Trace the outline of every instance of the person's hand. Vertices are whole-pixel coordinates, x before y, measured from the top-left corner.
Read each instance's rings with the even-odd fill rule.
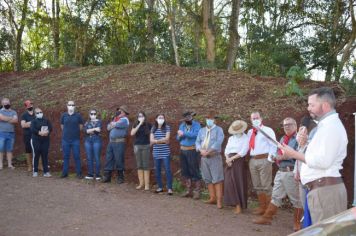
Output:
[[[94,127],[94,131],[100,132],[101,131],[100,127],[96,127],[95,129]]]
[[[300,127],[296,137],[298,144],[298,145],[302,147],[306,145],[308,137],[307,133],[307,129],[303,126],[301,127]]]
[[[281,144],[283,145],[279,145],[279,148],[282,150],[283,156],[293,157],[296,152],[295,150],[286,144]]]
[[[232,162],[228,162],[227,165],[229,167],[231,167],[233,163]]]
[[[284,155],[277,155],[275,158],[275,159],[281,161],[290,159],[286,156]]]
[[[200,150],[200,152],[201,156],[206,157],[208,154],[209,153],[205,150]]]
[[[184,131],[178,130],[177,133],[178,136],[181,137],[182,137],[184,133],[182,132]]]
[[[299,182],[300,180],[300,174],[299,173],[295,173],[294,175],[294,179]]]

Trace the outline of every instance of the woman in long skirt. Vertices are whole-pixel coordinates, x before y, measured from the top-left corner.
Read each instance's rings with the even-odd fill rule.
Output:
[[[247,154],[248,150],[248,136],[244,133],[247,127],[247,123],[241,120],[235,120],[230,126],[228,131],[231,135],[228,140],[228,142],[225,151],[226,163],[224,183],[224,204],[226,205],[235,206],[234,212],[237,214],[241,213],[242,209],[247,209],[247,187],[245,175],[244,161],[243,157]]]

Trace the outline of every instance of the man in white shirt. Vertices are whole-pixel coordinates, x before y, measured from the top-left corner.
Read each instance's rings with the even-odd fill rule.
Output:
[[[269,127],[262,125],[262,118],[259,112],[253,112],[251,115],[251,121],[253,128],[248,131],[249,144],[250,156],[249,166],[253,187],[257,193],[259,203],[259,207],[254,210],[252,214],[259,215],[263,215],[271,199],[272,181],[272,163],[267,160],[274,156],[278,148],[270,141],[260,132],[258,132],[257,128],[262,130],[272,138],[276,141],[276,137],[274,131]]]
[[[347,209],[347,196],[346,189],[339,171],[342,167],[343,160],[346,157],[348,140],[346,131],[338,115],[335,110],[336,99],[332,89],[323,87],[314,90],[309,94],[308,101],[308,111],[313,118],[319,121],[316,131],[306,150],[305,154],[295,151],[284,144],[282,148],[286,156],[290,156],[303,162],[301,169],[300,176],[302,184],[308,188],[309,192],[307,196],[307,200],[312,220],[312,225],[341,212]]]

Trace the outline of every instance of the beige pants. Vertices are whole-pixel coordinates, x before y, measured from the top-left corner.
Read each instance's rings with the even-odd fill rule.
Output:
[[[250,170],[253,187],[257,194],[261,193],[265,193],[269,195],[271,194],[272,186],[272,163],[267,160],[267,158],[261,159],[257,159],[251,158],[249,162],[249,168]]]
[[[309,192],[307,197],[308,201],[308,205],[310,212],[312,220],[313,225],[321,221],[337,214],[347,209],[347,196],[346,189],[344,183],[333,185],[317,188]]]
[[[288,196],[288,197],[292,204],[294,208],[301,208],[302,206],[299,196],[298,182],[294,179],[294,174],[292,171],[286,172],[277,171],[274,181],[274,184],[272,194],[272,203],[277,206],[279,207],[282,205],[282,201],[284,197]]]

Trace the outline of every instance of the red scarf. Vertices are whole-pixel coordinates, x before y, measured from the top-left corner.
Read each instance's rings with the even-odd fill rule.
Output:
[[[289,136],[288,135],[284,135],[283,138],[283,144],[288,145],[290,139],[294,136],[296,132],[295,132]],[[278,153],[279,155],[283,155],[283,153],[281,149],[278,149]]]
[[[249,150],[254,149],[255,147],[255,138],[257,134],[257,129],[255,128],[254,127],[250,138],[249,145]]]
[[[118,122],[120,119],[120,117],[119,116],[115,116],[113,119],[114,122]]]

